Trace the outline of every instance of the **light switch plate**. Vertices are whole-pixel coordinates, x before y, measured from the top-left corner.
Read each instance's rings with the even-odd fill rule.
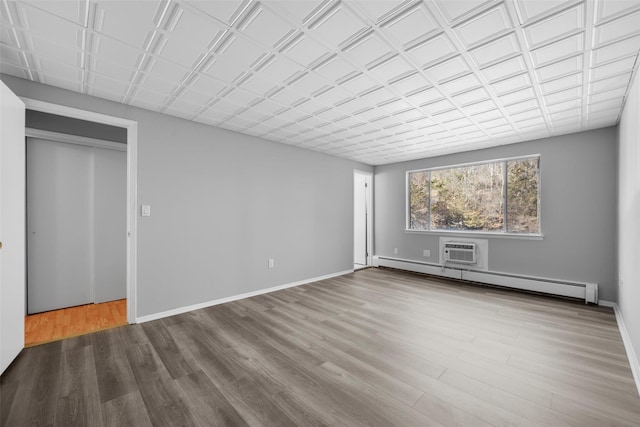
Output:
[[[145,217],[149,217],[151,214],[151,209],[150,205],[142,205],[141,208],[141,216]]]

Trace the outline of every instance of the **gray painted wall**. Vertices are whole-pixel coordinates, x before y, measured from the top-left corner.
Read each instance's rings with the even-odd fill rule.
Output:
[[[2,80],[18,95],[138,121],[138,203],[151,205],[151,217],[138,217],[138,315],[143,316],[181,307],[352,269],[353,265],[353,169],[372,170],[369,166],[188,121],[8,76],[2,75]],[[267,269],[268,258],[275,258],[275,268]]]
[[[489,241],[489,270],[568,280],[595,282],[599,284],[600,299],[616,302],[616,177],[617,155],[616,128],[602,129],[463,153],[375,167],[375,232],[375,255],[438,263],[439,235],[405,232],[405,172],[409,170],[516,156],[535,154],[541,154],[541,219],[543,240],[529,240],[486,237]],[[432,258],[422,256],[423,249],[430,249]],[[394,255],[393,248],[399,248],[399,253]]]
[[[619,172],[618,177],[619,185],[618,220],[618,252],[619,296],[618,301],[621,313],[635,351],[636,357],[640,357],[640,206],[640,174],[637,169],[640,164],[640,96],[640,76],[636,73],[635,80],[628,96],[619,127]]]

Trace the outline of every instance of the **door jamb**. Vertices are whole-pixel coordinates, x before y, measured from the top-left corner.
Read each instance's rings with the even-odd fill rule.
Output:
[[[367,205],[368,210],[367,225],[366,223],[367,241],[366,247],[367,253],[366,261],[367,263],[367,268],[373,265],[373,219],[374,215],[373,208],[373,198],[374,174],[371,172],[355,169],[354,170],[354,177],[355,179],[355,174],[364,175],[370,178],[370,186],[367,191],[369,197]]]
[[[127,320],[129,324],[137,323],[137,150],[138,146],[137,131],[138,124],[136,121],[61,105],[29,98],[20,97],[25,104],[25,109],[37,111],[120,127],[127,128],[127,255],[126,289],[127,301]]]

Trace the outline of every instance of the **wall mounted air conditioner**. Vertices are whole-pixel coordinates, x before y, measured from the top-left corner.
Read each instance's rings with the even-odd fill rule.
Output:
[[[444,257],[445,263],[473,264],[477,264],[477,256],[476,243],[470,242],[455,242],[451,241],[449,242],[445,242],[444,247]]]

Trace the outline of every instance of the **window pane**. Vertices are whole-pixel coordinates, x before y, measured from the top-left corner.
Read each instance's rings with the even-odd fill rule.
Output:
[[[507,168],[507,208],[507,231],[517,233],[539,233],[538,204],[539,178],[539,170],[538,159],[528,159],[526,160],[509,161]]]
[[[503,194],[504,189],[503,182],[504,177],[503,170],[504,164],[500,162],[448,169],[437,170],[431,171],[431,230],[438,230],[503,231],[504,215]]]
[[[409,229],[427,230],[429,222],[428,200],[429,194],[429,171],[424,172],[414,172],[409,174],[409,195],[410,199],[409,214]]]

